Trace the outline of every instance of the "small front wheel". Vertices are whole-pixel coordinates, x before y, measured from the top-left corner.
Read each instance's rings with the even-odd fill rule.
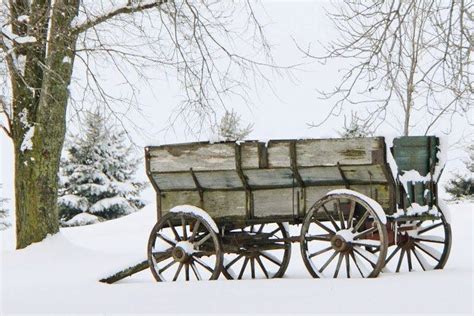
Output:
[[[324,278],[328,277],[339,278],[350,278],[354,277],[365,278],[376,277],[384,267],[387,248],[387,233],[385,225],[385,218],[382,207],[375,201],[357,192],[349,190],[338,190],[338,192],[331,192],[312,206],[304,220],[301,232],[301,251],[303,260],[310,274],[316,278]]]
[[[181,212],[174,208],[174,212],[166,213],[157,223],[152,230],[150,235],[147,249],[149,266],[154,277],[157,281],[200,280],[214,280],[218,278],[221,270],[223,256],[219,237],[213,225],[209,223],[209,219],[202,216],[185,211]]]

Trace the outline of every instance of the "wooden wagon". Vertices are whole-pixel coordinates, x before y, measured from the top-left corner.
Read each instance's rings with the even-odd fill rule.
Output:
[[[437,198],[437,181],[441,172],[438,162],[439,139],[433,136],[396,138],[389,150],[383,137],[344,139],[273,140],[266,143],[256,141],[211,143],[202,142],[146,147],[147,174],[157,194],[157,222],[150,235],[148,246],[148,264],[156,280],[163,281],[217,279],[221,273],[229,279],[282,277],[288,267],[292,242],[299,242],[304,263],[312,277],[376,277],[383,268],[396,271],[442,269],[448,259],[451,242],[450,226]],[[289,225],[301,224],[301,229],[293,226],[291,235]]]

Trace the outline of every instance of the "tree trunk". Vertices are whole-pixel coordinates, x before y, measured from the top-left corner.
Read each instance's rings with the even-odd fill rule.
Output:
[[[34,242],[40,241],[50,234],[56,234],[59,230],[57,196],[59,164],[66,131],[66,111],[69,95],[68,88],[71,78],[75,47],[77,36],[70,33],[70,25],[71,21],[77,13],[78,1],[72,7],[70,2],[56,1],[52,10],[50,25],[50,33],[46,61],[46,67],[41,71],[42,78],[38,96],[36,91],[32,93],[28,88],[22,87],[22,81],[14,81],[13,100],[14,117],[23,119],[16,119],[13,123],[13,136],[15,155],[15,177],[17,248],[23,248]],[[34,132],[31,141],[32,147],[25,146],[28,132],[33,126]],[[24,77],[29,77],[27,68]]]

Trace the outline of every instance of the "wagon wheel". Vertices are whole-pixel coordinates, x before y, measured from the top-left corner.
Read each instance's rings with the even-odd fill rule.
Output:
[[[387,236],[386,227],[372,206],[376,202],[372,200],[368,203],[368,198],[362,199],[357,193],[352,194],[346,189],[347,193],[330,194],[318,201],[310,210],[305,218],[301,232],[301,251],[304,263],[312,276],[316,278],[333,277],[333,278],[342,277],[350,278],[354,277],[363,278],[376,277],[384,266],[387,249]]]
[[[226,253],[224,262],[222,272],[227,279],[266,278],[279,278],[283,276],[289,264],[291,252],[291,244],[288,231],[282,223],[268,223],[248,226],[242,229],[232,231],[228,233],[226,239],[229,243],[236,242],[239,248],[238,252]]]
[[[435,220],[415,219],[396,222],[396,243],[389,248],[388,255],[386,262],[386,270],[398,272],[403,271],[423,271],[443,268],[448,260],[452,240],[450,223],[449,225],[444,214],[440,211],[440,217]]]
[[[210,224],[203,217],[193,214],[181,212],[170,212],[161,218],[153,228],[150,235],[148,245],[148,260],[151,271],[154,277],[157,281],[200,280],[213,280],[217,279],[220,273],[222,262],[222,254],[219,237]]]

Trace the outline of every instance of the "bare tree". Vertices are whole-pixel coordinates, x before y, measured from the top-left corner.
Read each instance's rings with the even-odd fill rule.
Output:
[[[216,106],[222,105],[224,96],[231,94],[245,98],[248,83],[253,79],[264,77],[262,68],[272,64],[269,48],[251,2],[231,1],[147,0],[110,0],[104,1],[82,0],[4,0],[2,4],[0,43],[1,113],[1,129],[13,139],[15,158],[15,176],[17,247],[22,248],[58,231],[57,192],[57,173],[66,130],[66,111],[69,103],[74,113],[82,111],[85,101],[108,107],[119,119],[126,120],[130,104],[136,104],[139,89],[130,74],[147,81],[146,71],[177,75],[184,93],[183,101],[176,115],[186,115],[197,124]],[[105,62],[115,67],[115,72],[128,88],[127,93],[115,93],[106,89],[101,74]],[[240,38],[248,47],[255,49],[251,57],[237,53],[234,38]],[[73,69],[84,69],[83,80],[74,81]],[[244,28],[239,28],[236,18],[246,17]],[[78,92],[71,98],[71,83]],[[120,104],[127,107],[121,112]]]
[[[472,82],[472,56],[474,37],[474,6],[472,1],[456,0],[445,1],[433,0],[408,1],[402,0],[389,1],[373,0],[369,1],[355,0],[343,0],[336,3],[333,10],[328,15],[339,32],[338,37],[326,46],[327,54],[323,56],[314,56],[308,48],[303,50],[307,56],[325,62],[332,59],[347,60],[348,68],[343,70],[341,80],[334,90],[321,92],[322,98],[336,101],[327,117],[315,125],[320,125],[330,117],[339,115],[349,108],[364,108],[367,112],[366,122],[375,129],[383,122],[390,124],[405,135],[409,134],[416,124],[419,132],[429,133],[442,118],[465,114],[472,105],[472,97],[474,86]]]
[[[339,132],[339,136],[346,138],[351,138],[368,137],[373,135],[373,133],[368,125],[370,123],[365,119],[360,117],[356,112],[352,112],[349,122],[346,116],[344,116],[344,125],[341,132]]]

